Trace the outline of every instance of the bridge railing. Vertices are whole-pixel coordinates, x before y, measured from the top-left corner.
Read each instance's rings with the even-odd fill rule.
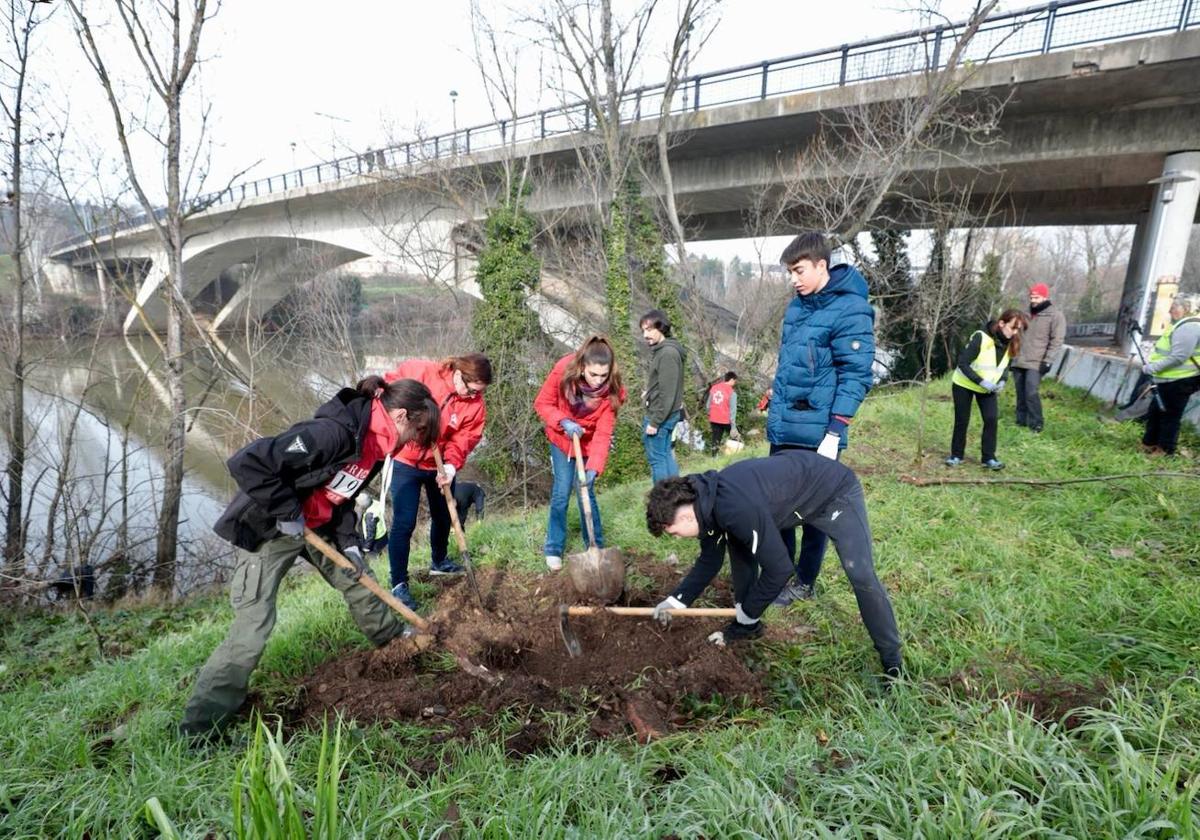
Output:
[[[962,22],[936,26],[687,77],[680,81],[668,110],[673,114],[943,69],[967,25]],[[988,17],[960,57],[961,63],[1029,56],[1086,45],[1186,30],[1200,25],[1200,0],[1062,0]],[[585,102],[580,102],[384,147],[245,182],[193,199],[194,209],[244,201],[313,184],[402,169],[420,163],[456,157],[519,143],[594,130],[594,117]],[[666,87],[662,84],[630,90],[620,104],[621,121],[630,122],[659,116]],[[141,215],[121,227],[137,226],[148,219]],[[83,235],[61,247],[87,241]]]

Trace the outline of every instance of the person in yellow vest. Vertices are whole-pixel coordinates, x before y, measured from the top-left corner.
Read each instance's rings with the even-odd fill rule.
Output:
[[[1148,361],[1143,367],[1143,372],[1151,376],[1158,393],[1158,399],[1152,400],[1147,414],[1144,434],[1142,440],[1143,448],[1150,454],[1174,455],[1182,418],[1191,396],[1200,390],[1200,295],[1179,295],[1173,301],[1168,313],[1173,322],[1154,345]]]
[[[1027,324],[1027,317],[1015,308],[1003,312],[997,321],[989,323],[985,330],[975,332],[959,355],[952,376],[952,392],[954,408],[954,423],[950,456],[944,463],[952,467],[960,465],[963,461],[972,402],[977,402],[983,423],[981,439],[981,463],[986,469],[1001,470],[1005,465],[995,457],[998,414],[997,395],[1005,383],[1011,358],[1019,353],[1021,332]]]

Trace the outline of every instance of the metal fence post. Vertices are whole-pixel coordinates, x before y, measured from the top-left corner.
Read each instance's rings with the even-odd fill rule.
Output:
[[[761,86],[760,99],[767,99],[768,83],[769,61],[762,61]]]
[[[1179,31],[1184,31],[1187,29],[1193,4],[1193,0],[1184,0],[1182,7],[1178,28]]]
[[[546,116],[547,112],[543,110],[540,115],[540,135],[541,139],[545,139],[546,135]]]
[[[940,55],[943,37],[943,26],[938,26],[936,30],[932,60],[932,65],[929,69],[935,72],[940,68]]]
[[[698,112],[700,105],[700,94],[701,80],[699,76],[694,80],[693,93],[693,110]]]
[[[1054,22],[1056,17],[1057,2],[1052,2],[1049,4],[1046,24],[1044,34],[1043,43],[1041,53],[1045,54],[1049,52],[1052,40]]]
[[[839,86],[844,86],[846,82],[849,46],[844,44],[841,48],[841,58],[840,67]]]
[[[297,172],[298,186],[304,186],[303,170],[300,168]]]
[[[470,150],[471,128],[467,128],[465,131],[465,153],[470,155]]]
[[[410,166],[412,162],[411,151],[411,144],[406,142],[405,146],[406,164]]]
[[[642,95],[643,91],[639,88],[636,94],[634,120],[637,121],[641,119],[641,109]]]
[[[501,120],[499,124],[502,142],[507,142],[507,120]]]

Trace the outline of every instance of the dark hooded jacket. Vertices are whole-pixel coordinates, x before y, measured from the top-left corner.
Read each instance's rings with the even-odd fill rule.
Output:
[[[786,450],[769,457],[739,461],[722,470],[687,476],[697,493],[695,507],[700,526],[700,557],[672,594],[689,606],[718,574],[724,562],[726,547],[758,565],[761,573],[742,604],[743,611],[757,619],[785,585],[793,570],[791,557],[782,540],[780,529],[794,528],[857,485],[857,478],[847,466],[807,449]]]
[[[351,388],[345,388],[318,409],[313,419],[297,423],[282,434],[253,441],[228,459],[227,466],[240,490],[213,527],[217,534],[237,547],[256,552],[263,543],[279,536],[275,520],[293,520],[301,515],[304,499],[315,489],[325,486],[342,467],[359,459],[370,423],[372,400]],[[342,547],[356,545],[353,495],[338,507],[330,521],[317,531]],[[359,489],[372,479],[381,465],[377,463]]]
[[[652,348],[644,403],[646,416],[651,425],[661,426],[671,414],[681,408],[683,401],[684,377],[683,378],[685,350],[675,339],[667,337]]]
[[[777,367],[767,419],[767,436],[770,443],[782,446],[818,447],[827,432],[840,434],[840,448],[845,448],[847,440],[846,425],[836,417],[852,418],[872,385],[872,366],[874,358],[874,311],[867,299],[867,284],[859,272],[849,265],[840,264],[831,268],[829,282],[818,292],[805,296],[796,295],[785,314]]]

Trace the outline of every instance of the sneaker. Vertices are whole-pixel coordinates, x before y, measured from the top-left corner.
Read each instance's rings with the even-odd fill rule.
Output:
[[[563,563],[561,556],[547,555],[544,559],[548,570],[553,571],[557,571],[561,570]]]
[[[814,597],[815,591],[813,586],[797,582],[787,584],[773,602],[773,605],[782,607],[787,606],[797,600],[809,600]]]
[[[412,596],[406,582],[402,582],[397,584],[392,588],[391,593],[394,597],[415,613],[418,609],[418,604]]]
[[[1041,434],[1043,430],[1043,426],[1035,426],[1031,425],[1027,427],[1031,432],[1037,434]]]
[[[763,624],[761,620],[749,625],[740,623],[735,619],[723,629],[722,634],[723,638],[726,643],[744,640],[756,639],[762,636],[764,631]]]
[[[985,461],[981,464],[984,468],[995,471],[1001,470],[1005,467],[1004,463],[994,458]]]
[[[439,563],[431,563],[430,572],[430,576],[449,575],[460,574],[464,572],[464,568],[460,565],[448,559],[445,559]]]
[[[944,464],[948,467],[957,467],[963,463],[963,458],[951,456],[944,461]]]

